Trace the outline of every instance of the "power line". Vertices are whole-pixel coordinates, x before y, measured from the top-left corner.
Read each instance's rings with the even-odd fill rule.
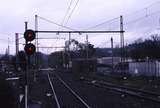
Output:
[[[98,24],[90,27],[84,30],[87,30],[99,27],[100,26],[113,21],[117,19],[119,19],[119,17],[118,17],[111,19]]]
[[[160,13],[160,9],[159,11],[156,11],[149,14],[147,14],[134,20],[124,23],[124,25],[128,25],[142,20],[146,18],[150,17],[156,14]],[[87,29],[92,29],[107,23],[108,22],[104,23],[106,22],[102,23],[101,23]],[[113,18],[111,21],[114,20]],[[111,20],[107,21],[110,22],[110,21]],[[115,17],[115,19],[116,19],[116,18]]]
[[[145,10],[146,10],[152,6],[156,4],[159,4],[160,2],[160,1],[156,1],[158,2],[155,2],[148,6],[142,9],[136,11],[132,13],[124,15],[125,16],[129,16],[134,14],[140,11]],[[120,18],[118,17],[107,21],[105,21],[94,26],[90,27],[84,30],[87,30],[99,27],[100,26],[110,22],[113,20]],[[139,21],[141,18],[134,20],[133,22]],[[149,15],[147,13],[145,17]],[[129,22],[126,24],[130,23],[132,22]],[[142,18],[144,18],[143,16]]]
[[[160,1],[157,1],[149,5],[148,6],[141,9],[135,11],[131,13],[124,15],[126,16],[130,16],[144,10],[147,10],[151,7],[156,4],[160,4]]]
[[[74,12],[79,2],[79,0],[77,0],[77,1],[74,7],[69,15],[68,19],[66,21],[65,25],[66,25]]]
[[[38,16],[39,18],[48,22],[56,25],[70,30],[76,30],[69,27],[65,26],[52,21],[47,19],[40,16]]]
[[[61,23],[61,25],[63,25],[66,18],[68,14],[70,9],[73,2],[73,0],[70,0],[70,2],[65,14],[65,15]]]
[[[159,11],[157,11],[147,15],[146,17],[146,15],[136,19],[132,21],[130,21],[126,23],[123,24],[126,25],[134,23],[144,19],[154,15],[160,13],[160,9]]]
[[[156,1],[158,2],[155,2],[146,7],[136,11],[132,13],[124,15],[127,17],[134,14],[134,15],[139,12],[145,10],[146,10],[146,14],[143,16],[132,21],[130,21],[124,24],[125,25],[133,23],[139,21],[143,19],[151,16],[160,12],[160,11],[153,12],[149,14],[148,13],[148,9],[154,5],[156,4],[160,4],[160,1]]]

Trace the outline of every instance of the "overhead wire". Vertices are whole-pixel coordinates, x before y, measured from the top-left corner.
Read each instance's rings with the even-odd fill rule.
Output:
[[[159,11],[153,12],[149,14],[143,16],[132,21],[130,21],[126,23],[123,24],[125,25],[130,24],[144,19],[154,15],[160,13],[160,9]]]
[[[90,27],[89,27],[86,29],[84,30],[87,30],[99,27],[100,26],[113,21],[120,18],[121,17],[117,17],[112,19],[111,19],[103,22]]]
[[[156,14],[160,13],[160,9],[159,11],[155,11],[151,13],[147,13],[143,16],[134,20],[124,23],[124,25],[126,25],[134,23],[144,19],[152,16]],[[95,27],[97,27],[107,23],[113,20],[109,20],[109,21],[98,24],[87,29],[97,28]],[[106,43],[106,42],[105,41],[105,43]],[[114,41],[114,43],[115,43],[115,42]]]
[[[71,8],[71,6],[73,2],[73,0],[70,0],[70,2],[65,14],[61,23],[61,25],[64,25],[64,22]]]
[[[127,17],[134,14],[139,12],[143,10],[144,10],[148,11],[146,10],[156,4],[159,4],[160,2],[160,1],[157,1],[153,3],[146,7],[136,11],[135,12],[124,15],[125,16]],[[99,27],[100,26],[110,22],[113,20],[115,20],[119,18],[120,17],[116,17],[116,18],[106,21],[105,21],[94,26],[92,26],[84,30],[87,30]],[[147,17],[147,16],[151,16],[149,15],[146,14],[146,15],[133,21],[125,23],[127,24],[135,22]],[[154,14],[156,13],[151,13]]]
[[[66,26],[62,25],[55,22],[45,18],[37,15],[38,18],[40,18],[41,20],[44,20],[50,23],[57,25],[58,26],[62,27],[70,30],[76,30]],[[47,53],[49,52],[49,48],[47,48]],[[52,46],[52,44],[51,45]],[[56,40],[57,40],[57,39]],[[56,41],[57,42],[57,41]],[[55,43],[54,43],[55,44]],[[56,50],[56,49],[55,50]]]
[[[73,14],[77,6],[78,6],[79,0],[77,0],[75,5],[71,11],[71,12],[68,17],[65,24],[66,25]]]
[[[46,52],[49,53],[49,50],[52,51],[53,50],[53,48],[50,48],[53,47],[54,45],[57,45],[57,42],[58,42],[59,38],[55,38],[55,42],[51,43],[49,46],[51,47],[48,47],[48,48],[46,47]],[[55,46],[54,51],[56,51],[57,48]],[[41,45],[42,47],[45,47],[44,45]],[[65,40],[65,38],[63,40]],[[50,50],[50,49],[52,49],[52,50]],[[62,38],[61,39],[62,39]],[[44,50],[44,49],[43,49]]]
[[[55,22],[47,19],[43,17],[39,16],[38,15],[39,18],[53,24],[67,29],[72,30],[76,30],[74,29],[73,28],[62,25]]]
[[[143,20],[143,19],[151,16],[155,14],[160,12],[160,11],[155,11],[157,12],[154,12],[150,14],[148,14],[139,18],[135,19],[135,20],[124,23],[124,25],[127,25],[138,21]],[[118,17],[107,21],[105,21],[94,26],[90,27],[84,30],[88,30],[91,29],[96,28],[102,25],[110,22],[115,20],[119,18],[120,17]],[[56,25],[67,29],[73,30],[75,30],[71,28],[63,25],[64,24],[59,24],[49,20],[45,18],[40,17],[40,18],[52,23]],[[72,10],[72,11],[69,16],[66,23],[67,24],[72,15],[75,10],[76,6],[77,7],[79,0],[77,0],[76,4]],[[150,5],[146,8],[146,7],[138,11],[141,11],[150,7],[154,5],[156,3],[154,3]],[[70,7],[71,6],[69,6],[66,12],[67,12]],[[124,15],[127,16],[132,14],[127,14],[129,15]],[[155,2],[158,3],[160,2],[160,1],[157,1],[159,2]],[[138,12],[137,10],[136,12]]]
[[[145,7],[135,11],[131,13],[126,14],[125,16],[128,16],[133,15],[141,11],[146,10],[147,10],[151,7],[156,4],[160,4],[160,1],[159,0],[155,2],[154,2],[151,4]]]

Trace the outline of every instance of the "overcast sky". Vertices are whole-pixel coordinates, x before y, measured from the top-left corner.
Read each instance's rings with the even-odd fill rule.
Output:
[[[125,25],[124,26],[126,32],[125,37],[126,43],[129,43],[136,39],[140,37],[145,38],[142,36],[147,36],[151,33],[157,33],[158,28],[160,24],[159,15],[160,14],[156,14],[141,21],[134,22],[135,20],[144,16],[149,15],[155,12],[160,11],[160,2],[157,0],[81,0],[77,3],[77,0],[72,0],[71,6],[67,15],[64,20],[64,17],[68,8],[70,4],[71,0],[1,0],[0,7],[0,47],[0,53],[5,53],[5,49],[7,48],[7,39],[10,38],[10,45],[11,53],[14,54],[15,52],[14,40],[14,36],[16,32],[20,33],[24,33],[24,22],[27,21],[29,22],[29,28],[34,29],[34,17],[36,14],[40,16],[48,19],[60,24],[62,24],[63,20],[65,25],[78,30],[84,30],[87,28],[108,20],[118,17],[123,14],[124,18],[124,23],[133,22]],[[111,34],[107,35],[97,34],[93,36],[89,35],[89,41],[97,47],[107,46],[107,41],[109,44],[110,37],[112,36]],[[101,26],[92,30],[105,30],[109,29],[112,30],[119,30],[119,19],[115,19],[112,23],[107,23]],[[56,26],[39,19],[39,29],[44,30],[62,30],[62,28]],[[63,45],[65,40],[53,42],[49,42],[46,40],[41,43],[43,46],[49,43],[53,46],[58,45]],[[80,36],[75,38],[81,41],[85,42],[85,33],[80,40]],[[67,22],[69,15],[76,4],[77,5],[73,13]],[[119,39],[119,35],[116,35],[114,41],[118,43]],[[21,47],[22,49],[22,44]]]

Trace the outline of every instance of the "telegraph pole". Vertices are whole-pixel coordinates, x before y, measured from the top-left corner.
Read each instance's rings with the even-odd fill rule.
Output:
[[[65,69],[65,48],[64,46],[64,51],[62,51],[63,61],[63,66]]]
[[[71,38],[71,33],[69,31],[69,40],[68,53],[68,60],[69,62],[68,67],[69,69],[71,58],[70,50]]]
[[[27,74],[28,70],[28,63],[29,65],[28,61],[27,61],[25,73],[25,108],[28,108],[28,72]],[[28,26],[28,22],[25,22],[25,32],[27,30]],[[27,59],[29,59],[28,56]],[[27,40],[26,43],[27,45]]]
[[[121,62],[124,62],[124,56],[123,58],[124,54],[123,56],[124,52],[124,39],[123,26],[123,16],[120,16],[120,32],[121,30],[120,36],[121,50]]]
[[[39,69],[39,65],[38,54],[39,49],[38,46],[38,33],[35,33],[36,37],[35,43],[36,47],[36,52],[38,53],[35,53],[34,57],[35,55],[34,59],[35,57],[35,63],[34,61],[35,65],[36,69],[37,67],[37,71]],[[38,17],[39,16],[35,15],[35,31],[38,30]],[[34,75],[33,81],[36,82],[36,72],[35,69],[33,75],[34,73],[33,77]]]
[[[16,52],[16,57],[18,55],[19,47],[19,38],[18,40],[19,36],[18,33],[15,33],[15,40]]]
[[[123,25],[123,16],[120,16],[120,29],[121,33],[120,31],[120,36],[121,50],[121,70],[122,72],[122,68],[124,61],[124,38]]]
[[[8,54],[9,56],[10,54],[10,50],[9,41],[10,41],[8,37],[8,52],[7,50]]]
[[[86,52],[86,57],[88,60],[88,55],[89,57],[88,52],[88,35],[86,35],[86,41],[87,45]]]
[[[36,32],[36,43],[35,41],[36,45],[36,50],[37,54],[35,54],[35,64],[37,65],[37,69],[39,69],[39,65],[38,54],[39,50],[38,45],[38,32]],[[38,31],[38,15],[35,15],[35,31]]]
[[[19,41],[18,37],[19,39],[19,34],[17,33],[15,33],[15,42],[16,54],[16,70],[18,68],[18,64],[17,66],[18,61],[18,57],[19,45]]]
[[[111,43],[112,55],[112,73],[113,71],[113,38],[111,36]]]

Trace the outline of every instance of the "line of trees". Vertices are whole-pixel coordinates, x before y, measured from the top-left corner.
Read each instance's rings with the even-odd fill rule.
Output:
[[[73,60],[71,59],[82,58],[87,58],[87,55],[89,59],[90,58],[93,57],[95,50],[94,45],[90,44],[89,43],[87,48],[85,47],[81,47],[81,48],[77,50],[65,51],[60,51],[51,53],[48,58],[48,63],[50,67],[59,67],[63,66],[63,63],[68,64],[69,64],[69,59]],[[88,51],[88,54],[87,53]]]
[[[160,36],[157,34],[153,35],[150,35],[152,36],[148,39],[142,40],[144,39],[139,39],[134,42],[135,43],[130,44],[127,46],[125,48],[126,55],[127,57],[131,57],[133,59],[137,61],[147,59],[145,58],[149,58],[151,60],[160,59]]]

